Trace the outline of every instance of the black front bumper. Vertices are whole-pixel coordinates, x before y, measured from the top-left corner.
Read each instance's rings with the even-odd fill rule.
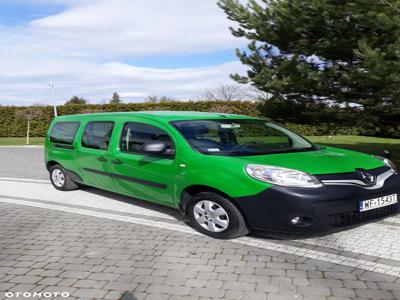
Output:
[[[385,182],[384,186],[378,189],[367,189],[359,186],[349,185],[326,185],[320,188],[293,188],[274,186],[254,196],[239,197],[235,199],[245,218],[249,227],[253,229],[270,230],[284,232],[310,232],[328,231],[341,226],[354,225],[397,213],[400,209],[400,203],[359,213],[359,201],[376,198],[392,194],[397,194],[398,201],[400,201],[400,176],[395,174],[388,178]],[[304,220],[303,224],[293,225],[291,220],[296,217],[300,217]]]

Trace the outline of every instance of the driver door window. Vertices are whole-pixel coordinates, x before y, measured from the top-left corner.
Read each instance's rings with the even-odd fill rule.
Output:
[[[124,127],[121,138],[120,149],[123,152],[139,154],[146,155],[141,150],[142,145],[147,143],[156,142],[165,142],[168,146],[167,152],[172,152],[174,145],[169,135],[163,130],[157,127],[151,125],[140,123],[127,123]]]

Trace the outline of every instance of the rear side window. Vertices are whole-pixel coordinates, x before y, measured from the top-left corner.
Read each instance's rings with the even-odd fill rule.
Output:
[[[120,147],[121,151],[126,152],[134,153],[143,154],[140,149],[143,144],[152,142],[163,141],[169,146],[169,150],[174,148],[173,142],[169,135],[163,130],[157,127],[151,125],[140,123],[127,123],[124,127],[121,138]]]
[[[82,139],[82,146],[84,147],[97,149],[104,150],[108,150],[108,145],[110,141],[111,136],[114,125],[114,123],[109,121],[103,122],[99,122],[95,121],[97,122],[92,122],[88,123],[84,131]]]
[[[79,122],[59,122],[54,125],[50,134],[50,141],[56,143],[67,144],[71,145],[73,143],[75,136],[80,124]]]

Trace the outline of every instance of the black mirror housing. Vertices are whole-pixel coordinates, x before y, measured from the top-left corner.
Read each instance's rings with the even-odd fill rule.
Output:
[[[383,156],[388,159],[391,159],[392,158],[392,154],[390,150],[385,149],[383,152],[384,152]]]

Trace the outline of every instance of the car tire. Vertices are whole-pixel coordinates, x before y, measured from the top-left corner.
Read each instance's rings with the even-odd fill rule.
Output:
[[[223,196],[213,192],[203,192],[194,196],[188,207],[188,214],[194,227],[200,232],[211,237],[219,239],[230,239],[246,235],[249,231],[243,216],[239,209],[228,199]]]
[[[79,185],[72,180],[68,175],[63,167],[59,165],[54,165],[49,169],[50,177],[51,182],[56,189],[62,191],[68,191],[75,190],[79,188]]]

